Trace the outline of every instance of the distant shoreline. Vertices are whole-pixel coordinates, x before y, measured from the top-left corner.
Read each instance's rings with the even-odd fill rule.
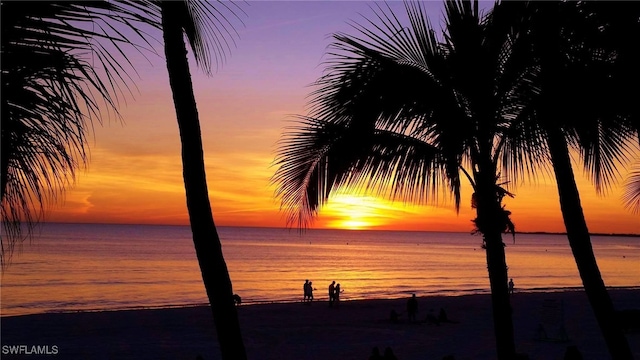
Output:
[[[414,232],[437,233],[471,233],[471,230],[465,231],[453,231],[421,230],[412,230],[398,229],[394,230],[386,229],[379,229],[374,227],[367,229],[359,229],[355,230],[351,229],[323,228],[312,228],[304,229],[303,231],[313,230],[314,231],[366,231],[389,232]],[[96,225],[101,226],[106,225],[121,226],[166,226],[189,227],[189,225],[181,224],[149,224],[127,223],[87,223],[65,222],[42,222],[41,225],[51,224],[68,225]],[[237,228],[266,229],[279,229],[291,231],[299,231],[299,228],[283,227],[257,226],[223,225],[217,225],[218,228]],[[606,233],[592,232],[589,236],[605,236],[628,237],[640,237],[640,233],[636,234],[632,233]],[[528,231],[516,231],[516,234],[545,235],[558,235],[567,236],[566,232],[529,231]]]
[[[640,237],[640,234],[636,234],[616,233],[590,233],[590,236],[605,236],[626,237]],[[522,234],[543,235],[561,235],[565,236],[568,234],[565,232],[548,232],[538,231],[534,231],[532,232],[516,232],[516,234]]]

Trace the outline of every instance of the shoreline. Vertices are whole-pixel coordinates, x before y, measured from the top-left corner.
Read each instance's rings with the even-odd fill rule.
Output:
[[[400,360],[423,359],[441,360],[445,355],[453,355],[457,359],[495,359],[490,294],[419,297],[418,319],[423,319],[433,310],[436,314],[442,306],[450,318],[458,322],[435,325],[424,322],[410,323],[403,317],[407,298],[355,300],[342,301],[339,308],[329,308],[326,301],[320,300],[308,305],[298,302],[242,305],[238,309],[242,332],[249,359],[267,360],[272,359],[366,359],[375,345],[382,350],[389,345]],[[85,312],[47,313],[1,317],[2,345],[40,345],[57,346],[59,358],[70,359],[195,359],[198,354],[206,360],[220,359],[211,312],[207,305],[184,307]],[[575,344],[587,359],[608,359],[608,353],[583,290],[552,292],[522,292],[514,294],[512,301],[517,350],[533,359],[561,359],[567,346]],[[563,306],[562,319],[570,340],[563,342],[536,340],[536,330],[541,321],[550,317],[545,304],[551,300]],[[617,310],[640,309],[640,289],[616,289],[609,290]],[[640,359],[640,331],[636,330],[626,334],[635,357]],[[400,323],[391,323],[388,316],[392,308],[401,314]],[[3,354],[3,358],[18,359],[25,357]]]
[[[175,309],[180,308],[208,307],[209,303],[203,302],[201,303],[192,303],[180,304],[127,306],[110,308],[79,309],[75,310],[52,310],[4,315],[0,311],[0,319],[13,317],[26,316],[45,314],[71,314],[84,313],[111,312],[126,311],[149,310]],[[583,291],[583,287],[578,286],[574,287],[550,287],[526,289],[519,289],[516,293],[523,294],[573,292],[579,292]],[[453,291],[449,294],[436,293],[417,296],[421,298],[445,297],[443,298],[453,297],[483,295],[490,295],[489,289],[481,291],[455,292]],[[280,304],[293,304],[300,303],[300,300],[243,300],[241,307]],[[393,300],[405,299],[411,294],[402,294],[402,295],[386,297],[354,297],[343,300],[343,302],[360,301]],[[627,290],[636,290],[640,291],[640,286],[611,286],[606,288],[610,291]],[[319,297],[316,302],[326,301],[325,297]]]

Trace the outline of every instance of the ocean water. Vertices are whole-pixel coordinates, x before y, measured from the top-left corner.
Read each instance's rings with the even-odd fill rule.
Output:
[[[463,233],[327,230],[308,230],[302,234],[290,229],[219,227],[219,233],[235,292],[241,295],[244,303],[301,301],[304,279],[312,280],[316,300],[325,300],[328,284],[335,279],[345,291],[340,299],[395,298],[415,293],[419,296],[489,293],[485,254],[481,246],[481,237]],[[11,265],[3,272],[0,285],[2,316],[61,311],[84,311],[181,306],[204,304],[207,300],[193,246],[189,227],[181,226],[67,224],[42,224],[40,233],[14,255]],[[581,282],[566,237],[562,235],[519,234],[514,244],[510,235],[504,237],[510,276],[514,279],[516,291],[554,290],[581,287]],[[592,241],[605,284],[614,287],[640,287],[640,237],[593,236]]]

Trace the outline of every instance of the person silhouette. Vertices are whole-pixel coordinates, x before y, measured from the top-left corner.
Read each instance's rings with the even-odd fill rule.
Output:
[[[241,305],[242,301],[241,297],[237,294],[233,294],[233,300],[235,305],[237,306]]]
[[[309,281],[308,286],[308,301],[311,302],[312,302],[314,298],[313,295],[313,290],[315,290],[312,285],[312,283],[313,282]]]
[[[334,291],[334,301],[337,307],[339,306],[340,298],[340,293],[342,292],[340,284],[336,284]]]
[[[372,348],[372,352],[369,358],[369,360],[381,360],[383,359],[379,349],[377,346]]]
[[[383,359],[386,360],[397,360],[397,358],[390,347],[387,347],[384,352],[384,356]]]
[[[408,319],[410,322],[414,322],[416,318],[416,314],[418,311],[418,304],[417,299],[415,294],[411,294],[413,295],[408,299],[407,304],[407,313]]]
[[[442,323],[450,322],[447,315],[446,310],[445,312],[444,308],[440,308],[440,310],[438,316],[438,320],[441,324]]]
[[[334,302],[335,296],[334,291],[335,293],[335,281],[332,281],[328,288],[329,302],[329,307],[332,307]]]
[[[509,294],[513,294],[514,292],[514,283],[512,278],[509,280],[508,287]]]
[[[571,345],[566,348],[566,351],[563,358],[565,360],[582,360],[583,358],[582,354],[575,345]]]
[[[434,314],[433,309],[430,309],[428,315],[427,313],[426,322],[429,324],[440,325],[440,322],[437,316]]]
[[[398,323],[400,315],[393,309],[390,312],[390,316],[389,316],[391,323]]]
[[[303,298],[303,302],[307,302],[309,298],[309,280],[307,279],[304,284],[303,287],[303,291],[304,295]]]

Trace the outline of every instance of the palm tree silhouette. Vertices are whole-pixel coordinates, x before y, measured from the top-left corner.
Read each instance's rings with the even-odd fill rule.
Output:
[[[1,163],[1,212],[3,232],[0,242],[0,262],[3,268],[8,264],[15,245],[30,236],[32,228],[43,218],[45,209],[56,202],[75,178],[76,171],[86,165],[88,150],[86,143],[88,122],[102,121],[103,114],[117,114],[116,106],[119,98],[127,92],[131,68],[128,63],[118,63],[110,53],[114,48],[123,52],[131,50],[142,51],[136,42],[146,43],[136,27],[145,21],[139,14],[139,8],[135,3],[125,8],[110,2],[41,2],[37,4],[14,1],[2,2],[2,90]],[[130,39],[115,31],[116,27],[133,29]]]
[[[187,204],[195,248],[207,294],[210,302],[218,337],[222,358],[232,360],[246,359],[246,355],[233,296],[232,285],[222,251],[220,240],[213,218],[207,186],[204,162],[204,155],[199,120],[187,57],[187,52],[183,36],[187,36],[197,59],[207,67],[207,51],[202,26],[207,24],[199,21],[204,14],[208,18],[220,13],[219,9],[212,8],[206,3],[192,2],[162,1],[160,4],[162,16],[162,25],[167,65],[181,139],[183,168]],[[222,2],[217,4],[225,6]]]
[[[447,1],[445,41],[439,42],[424,15],[423,8],[417,3],[405,4],[411,27],[404,27],[390,9],[376,8],[375,20],[366,20],[366,25],[353,25],[360,35],[335,34],[325,75],[319,79],[312,94],[310,116],[299,116],[299,125],[289,129],[282,137],[275,163],[278,167],[272,180],[279,185],[276,192],[288,214],[288,223],[306,227],[334,189],[341,187],[359,188],[384,194],[393,199],[415,202],[436,201],[438,192],[450,192],[459,209],[461,177],[466,178],[473,188],[472,204],[477,214],[474,224],[483,237],[490,283],[498,359],[515,359],[515,350],[505,254],[502,232],[514,230],[508,212],[502,204],[503,196],[514,196],[504,189],[500,167],[504,169],[507,183],[509,174],[523,171],[525,165],[541,162],[540,149],[523,140],[528,130],[512,120],[522,110],[520,95],[528,99],[532,90],[528,73],[512,73],[511,55],[513,42],[505,24],[511,17],[507,12],[495,12],[489,17],[482,17],[476,1]]]
[[[637,65],[640,61],[640,53],[637,42],[640,37],[640,25],[633,18],[637,19],[640,5],[636,2],[623,3],[617,3],[613,6],[601,6],[597,8],[599,18],[604,18],[607,25],[606,38],[608,42],[618,55],[615,62],[615,78],[617,91],[614,98],[617,111],[626,115],[637,140],[640,146],[640,117],[636,103],[638,96],[636,84],[640,81],[640,70]],[[634,213],[640,213],[640,157],[636,156],[635,162],[624,184],[623,205]]]
[[[640,10],[637,4],[621,4],[562,2],[522,2],[507,5],[521,9],[519,36],[522,65],[535,69],[535,85],[538,89],[528,103],[523,121],[533,121],[540,130],[541,137],[532,140],[545,143],[558,187],[559,198],[567,235],[585,290],[613,359],[632,359],[632,354],[624,334],[617,324],[613,304],[602,279],[592,247],[573,172],[569,150],[573,148],[581,154],[584,164],[598,190],[605,188],[615,176],[617,166],[628,159],[632,152],[629,139],[633,136],[633,110],[628,102],[631,94],[637,94],[624,85],[638,69],[632,69],[628,49],[619,46],[617,37],[626,32],[626,37],[640,34],[637,22]]]
[[[87,119],[101,120],[102,101],[117,114],[117,101],[132,79],[127,72],[133,68],[126,58],[124,44],[140,49],[133,41],[152,46],[147,34],[140,30],[139,25],[150,26],[163,31],[168,68],[182,140],[185,187],[196,251],[213,314],[223,359],[246,359],[235,307],[233,303],[231,283],[212,216],[205,177],[203,151],[196,106],[189,72],[183,35],[187,36],[198,63],[209,71],[211,63],[209,51],[214,50],[216,62],[222,60],[229,46],[233,24],[227,17],[236,15],[232,4],[183,1],[152,1],[138,2],[122,0],[113,2],[58,2],[46,3],[2,2],[2,215],[4,234],[1,244],[2,265],[18,240],[23,238],[21,222],[33,223],[38,220],[48,199],[55,200],[74,178],[76,169],[87,161],[86,135]],[[98,64],[89,63],[82,56],[84,52],[94,55]],[[124,63],[119,62],[110,52],[113,48],[124,57]],[[104,40],[113,47],[104,47],[96,38]],[[34,205],[39,205],[40,213],[33,215]],[[122,31],[123,26],[129,30],[130,40]],[[102,73],[95,72],[94,65],[101,65]]]

